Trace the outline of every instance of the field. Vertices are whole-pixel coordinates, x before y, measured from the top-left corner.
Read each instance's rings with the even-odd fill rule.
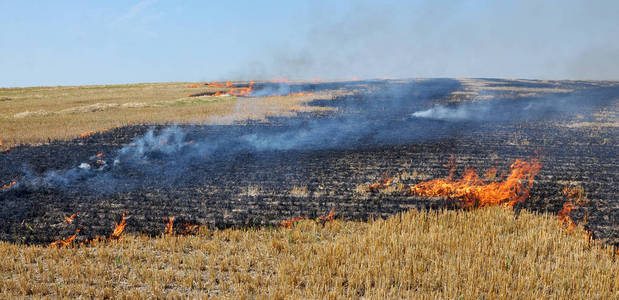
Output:
[[[0,154],[0,203],[3,281],[0,290],[8,299],[19,296],[83,296],[172,297],[176,295],[269,298],[367,297],[492,298],[618,298],[619,283],[616,247],[619,243],[617,188],[617,110],[619,86],[616,82],[477,79],[422,79],[326,82],[190,83],[172,83],[107,86],[0,89],[0,136],[4,149]],[[46,246],[55,241],[65,242],[67,247]],[[295,218],[299,222],[280,223]]]

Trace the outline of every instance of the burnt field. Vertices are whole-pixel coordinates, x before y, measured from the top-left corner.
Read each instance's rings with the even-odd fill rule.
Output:
[[[54,141],[40,146],[22,146],[0,153],[0,183],[9,187],[0,192],[0,240],[31,244],[47,243],[69,237],[79,228],[78,240],[90,239],[98,235],[109,235],[123,213],[127,212],[127,231],[155,235],[163,233],[167,217],[174,216],[176,224],[186,223],[219,228],[276,225],[285,219],[300,216],[314,218],[335,208],[337,218],[361,220],[386,217],[411,208],[425,209],[460,208],[451,198],[411,196],[406,187],[428,180],[448,176],[450,169],[444,166],[452,162],[456,178],[470,168],[482,173],[494,167],[505,173],[516,159],[538,158],[542,166],[524,203],[516,204],[515,209],[558,213],[567,199],[562,190],[567,187],[582,187],[587,201],[572,211],[572,220],[585,223],[596,239],[619,246],[617,186],[617,141],[616,112],[619,87],[615,83],[479,80],[483,86],[450,79],[433,79],[418,81],[378,81],[296,85],[288,87],[262,85],[255,95],[340,89],[351,91],[328,100],[316,100],[309,105],[337,108],[329,113],[298,113],[296,117],[271,118],[266,122],[244,122],[234,125],[127,126],[69,141]],[[381,179],[382,174],[397,179],[392,188],[374,192],[362,190],[364,186]],[[73,223],[66,222],[64,217],[77,214]],[[501,175],[487,180],[501,181]]]

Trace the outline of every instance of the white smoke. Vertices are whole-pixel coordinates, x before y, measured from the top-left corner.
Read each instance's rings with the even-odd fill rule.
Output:
[[[439,105],[432,108],[425,110],[415,112],[411,114],[412,117],[421,118],[450,121],[455,121],[478,120],[485,114],[489,111],[489,107],[484,105],[479,105],[475,106],[469,105],[462,105],[455,107],[448,107],[443,105]]]

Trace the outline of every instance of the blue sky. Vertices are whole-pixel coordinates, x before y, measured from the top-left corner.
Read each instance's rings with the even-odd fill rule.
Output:
[[[45,1],[0,1],[0,86],[77,85],[146,82],[262,79],[274,78],[309,79],[408,77],[482,77],[580,79],[619,79],[619,1],[290,1]]]

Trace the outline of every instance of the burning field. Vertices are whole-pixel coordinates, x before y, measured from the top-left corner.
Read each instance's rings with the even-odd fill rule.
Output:
[[[262,118],[237,120],[231,124],[128,125],[101,132],[91,132],[71,140],[52,140],[42,145],[22,145],[0,152],[0,219],[0,239],[7,242],[62,247],[122,239],[128,232],[148,236],[172,235],[189,236],[216,229],[312,226],[327,226],[332,221],[362,221],[391,218],[412,209],[456,213],[491,206],[510,207],[518,220],[521,211],[552,214],[558,227],[568,232],[581,225],[588,239],[609,246],[619,246],[617,167],[617,112],[619,86],[616,82],[424,79],[296,83],[284,82],[213,83],[192,85],[191,99],[220,99],[230,97],[250,103],[271,97],[315,97],[300,109],[294,105],[287,114]]]

